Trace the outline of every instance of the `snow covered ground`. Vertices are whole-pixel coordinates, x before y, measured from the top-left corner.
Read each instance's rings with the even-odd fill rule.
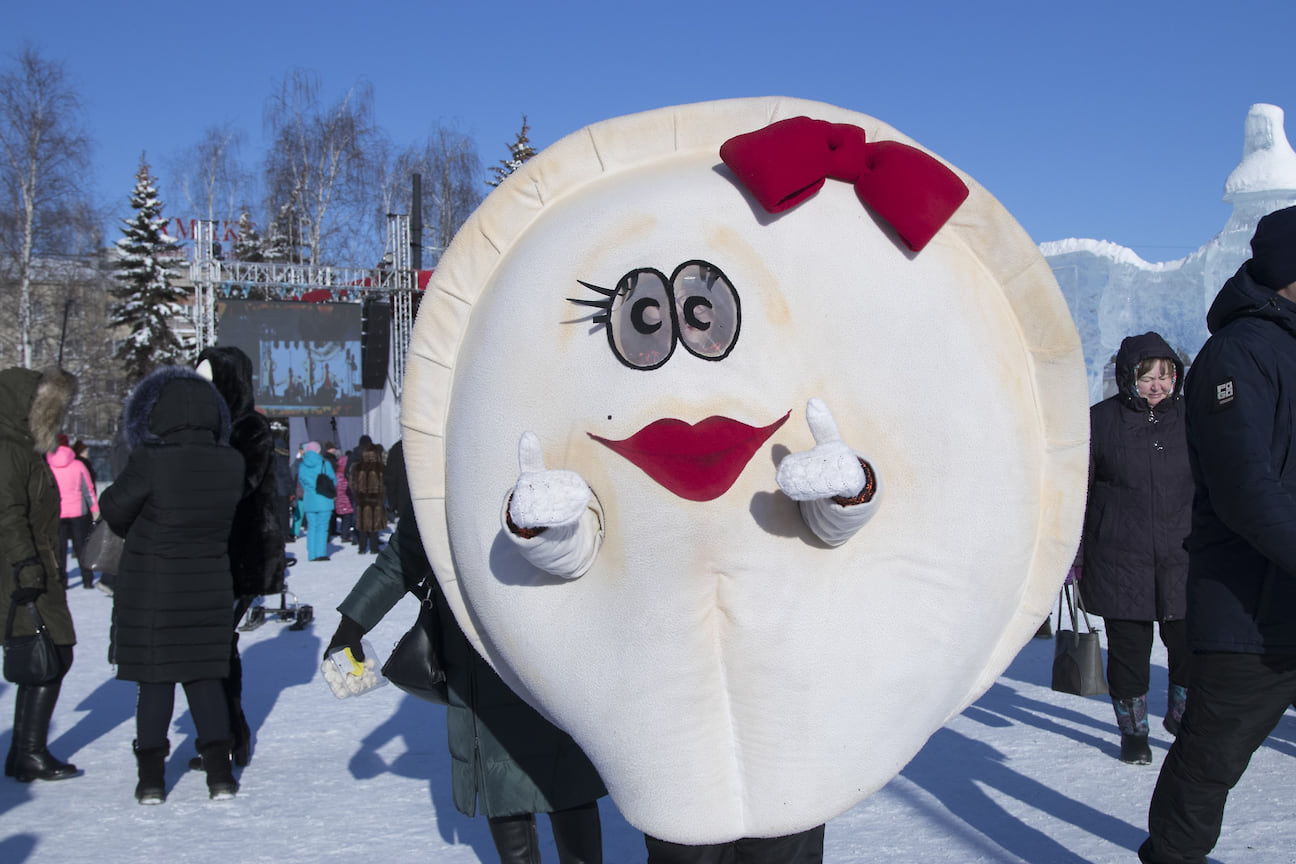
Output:
[[[225,862],[417,861],[456,864],[497,861],[484,818],[464,818],[452,805],[443,711],[386,686],[347,701],[334,698],[319,673],[320,656],[338,620],[335,607],[369,561],[349,546],[333,549],[331,562],[303,562],[290,571],[289,587],[316,612],[315,624],[298,632],[276,619],[242,636],[246,712],[255,732],[255,748],[236,800],[210,803],[202,774],[186,770],[195,742],[192,722],[179,689],[167,770],[169,800],[160,807],[140,807],[134,800],[134,684],[115,680],[106,657],[110,599],[98,591],[69,592],[80,643],[51,730],[51,750],[85,770],[84,776],[64,782],[23,784],[0,779],[0,863]],[[1146,807],[1170,736],[1153,724],[1153,766],[1126,766],[1117,760],[1118,742],[1109,701],[1054,694],[1048,687],[1052,642],[1034,639],[984,697],[932,737],[920,754],[886,788],[827,824],[827,862],[1028,862],[1032,864],[1128,863],[1145,835]],[[1296,796],[1291,795],[1296,753],[1296,715],[1289,711],[1232,795],[1214,862],[1296,862]],[[601,802],[606,862],[643,862],[642,837],[606,798]],[[383,656],[416,615],[415,601],[407,596],[369,637]],[[0,746],[8,747],[15,688],[0,682]],[[1166,685],[1164,650],[1156,645],[1151,704],[1160,710]],[[546,819],[540,818],[545,861],[556,861]],[[895,722],[904,722],[904,705],[897,704]],[[292,547],[304,559],[304,539]]]

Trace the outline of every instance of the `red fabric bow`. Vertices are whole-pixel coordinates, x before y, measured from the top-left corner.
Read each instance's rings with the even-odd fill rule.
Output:
[[[728,139],[719,150],[723,161],[769,213],[777,213],[795,206],[819,191],[828,177],[853,183],[859,198],[890,224],[910,249],[920,252],[968,196],[968,189],[953,171],[927,153],[897,141],[866,142],[863,128],[800,116],[776,122],[764,128]]]

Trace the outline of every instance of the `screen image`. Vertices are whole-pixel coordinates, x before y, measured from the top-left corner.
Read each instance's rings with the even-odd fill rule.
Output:
[[[256,405],[268,414],[287,416],[325,415],[358,417],[361,413],[361,305],[352,303],[321,303],[221,300],[216,303],[218,345],[240,347],[252,360]]]

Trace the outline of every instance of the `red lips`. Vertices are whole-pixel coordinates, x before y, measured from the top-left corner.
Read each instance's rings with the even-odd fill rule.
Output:
[[[671,418],[654,421],[630,437],[619,441],[608,439],[589,433],[590,437],[621,455],[671,492],[687,500],[708,501],[719,497],[731,487],[756,451],[789,417],[790,411],[770,425],[758,428],[722,416],[711,416],[695,424]]]

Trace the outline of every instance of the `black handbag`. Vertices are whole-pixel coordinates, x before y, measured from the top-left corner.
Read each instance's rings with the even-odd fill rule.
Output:
[[[1104,673],[1099,634],[1092,627],[1078,595],[1078,590],[1072,584],[1064,584],[1059,597],[1058,628],[1055,639],[1051,687],[1054,691],[1083,696],[1107,695],[1109,691]],[[1071,629],[1063,629],[1062,609],[1064,601],[1070,613]],[[1084,620],[1086,631],[1080,633],[1077,606]]]
[[[94,526],[87,538],[85,546],[85,565],[90,569],[117,574],[124,545],[124,539],[110,528],[106,520],[101,519]]]
[[[322,472],[316,476],[315,492],[324,497],[335,498],[337,491],[334,481]]]
[[[382,675],[406,693],[435,704],[448,705],[448,691],[441,636],[435,601],[436,592],[426,580],[412,591],[420,598],[420,609],[415,624],[397,642],[381,670]]]
[[[58,651],[34,602],[23,604],[29,611],[35,631],[32,635],[13,636],[14,615],[19,604],[11,602],[7,618],[3,642],[3,673],[6,680],[18,685],[44,685],[58,679],[63,671]]]

